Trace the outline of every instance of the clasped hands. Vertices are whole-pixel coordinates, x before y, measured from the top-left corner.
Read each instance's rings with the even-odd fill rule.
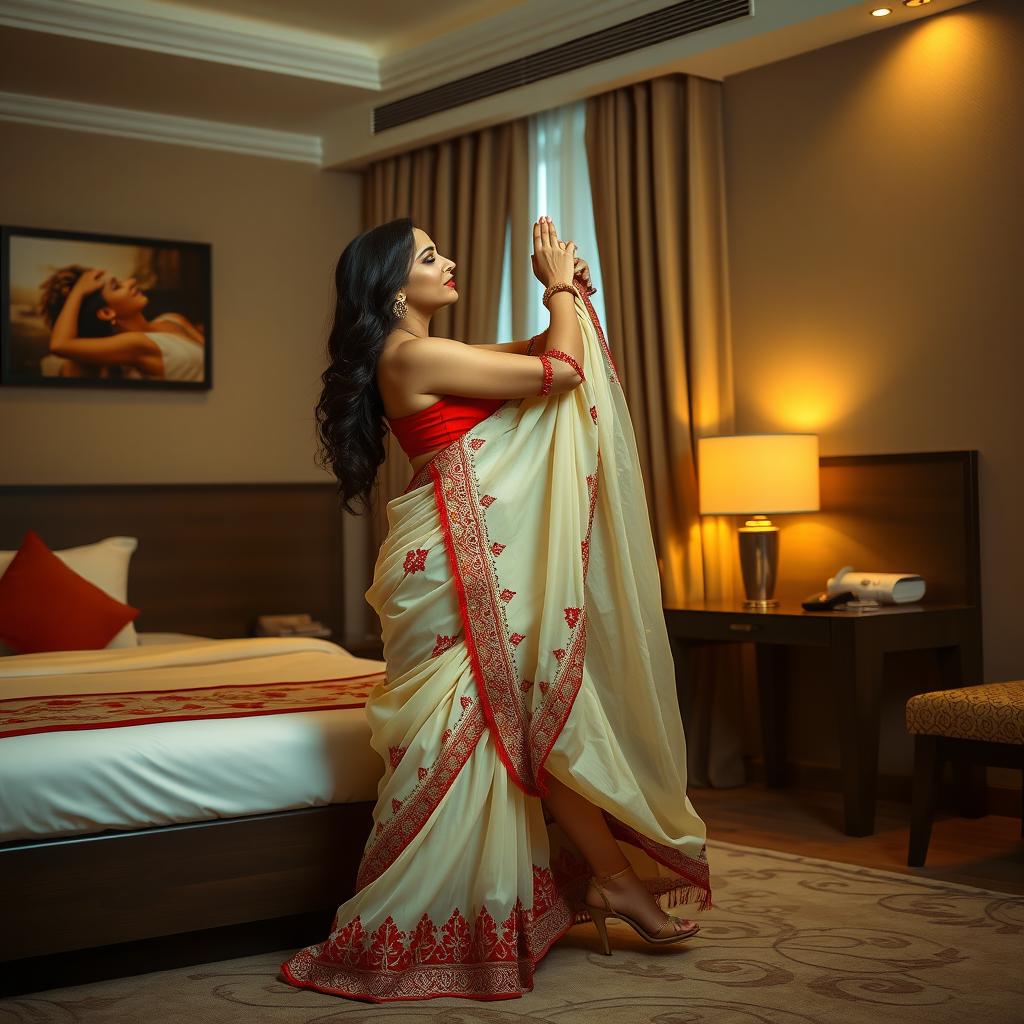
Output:
[[[575,255],[577,247],[574,241],[570,240],[564,242],[558,239],[555,227],[550,218],[543,217],[534,223],[533,229],[535,250],[531,257],[534,274],[541,283],[546,285],[549,283],[539,269],[536,250],[545,244],[555,243],[562,252],[571,251],[573,255],[573,265],[572,276],[581,278],[588,291],[591,295],[595,290],[592,284],[589,267],[586,261]]]

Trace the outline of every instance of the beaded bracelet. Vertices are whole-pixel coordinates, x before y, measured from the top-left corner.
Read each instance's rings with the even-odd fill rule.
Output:
[[[538,357],[542,363],[544,375],[541,389],[538,394],[542,396],[550,393],[552,387],[553,375],[553,368],[551,365],[548,353],[541,353]]]
[[[546,288],[543,294],[542,301],[546,307],[550,308],[550,299],[555,292],[562,291],[572,292],[574,296],[577,290],[575,284],[567,282],[555,282]]]
[[[572,366],[581,379],[585,381],[585,377],[581,368],[577,362],[572,356],[565,352],[560,350],[547,350],[545,354],[549,357],[556,358],[567,363]]]

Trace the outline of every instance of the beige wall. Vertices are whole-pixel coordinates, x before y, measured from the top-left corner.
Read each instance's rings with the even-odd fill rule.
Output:
[[[1024,548],[1018,528],[1024,497],[1021,446],[1024,439],[1024,322],[1020,276],[1024,265],[1024,5],[1015,0],[980,0],[975,4],[904,27],[867,35],[726,79],[725,96],[728,212],[738,431],[814,430],[824,455],[979,449],[986,680],[1024,677],[1024,642],[1019,625]],[[796,760],[835,765],[833,701],[812,659],[802,666],[792,722]],[[881,757],[883,771],[909,771],[912,749],[902,724],[904,693],[897,684],[887,697]],[[862,566],[867,569],[913,571],[915,566]],[[1017,785],[1020,776],[1003,772],[991,777]],[[780,573],[785,574],[784,531]]]
[[[360,229],[361,175],[321,171],[308,164],[95,134],[2,122],[0,126],[0,223],[208,242],[212,244],[213,308],[213,389],[191,393],[1,388],[0,396],[0,481],[7,483],[282,482],[331,481],[315,464],[313,415],[332,310],[333,269],[342,248]],[[349,616],[364,603],[365,581],[349,572],[344,582]],[[354,529],[350,516],[345,516],[346,536]]]
[[[6,483],[308,481],[330,479],[313,463],[313,409],[319,389],[335,262],[344,244],[359,230],[360,180],[357,174],[324,172],[302,163],[13,123],[0,123],[0,224],[212,242],[213,310],[212,326],[214,386],[210,391],[191,393],[0,388],[0,430],[15,435],[18,443],[0,445],[0,479]]]

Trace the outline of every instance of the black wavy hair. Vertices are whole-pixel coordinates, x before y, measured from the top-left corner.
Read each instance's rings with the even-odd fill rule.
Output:
[[[318,442],[317,464],[335,474],[343,508],[351,514],[359,514],[351,502],[359,501],[365,511],[371,511],[371,496],[380,464],[384,461],[385,413],[375,374],[384,341],[398,321],[392,309],[396,295],[408,281],[414,257],[413,223],[410,217],[401,217],[369,229],[353,239],[344,249],[335,268],[336,306],[327,345],[328,365],[321,376],[322,391],[315,410]]]

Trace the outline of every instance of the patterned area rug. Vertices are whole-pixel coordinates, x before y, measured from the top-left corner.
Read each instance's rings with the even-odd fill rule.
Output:
[[[620,921],[608,922],[614,955],[602,956],[592,923],[576,925],[554,946],[537,970],[534,990],[517,999],[487,1002],[451,998],[373,1005],[296,989],[276,979],[276,968],[289,950],[0,1000],[0,1022],[129,1022],[209,1024],[299,1024],[364,1018],[405,1024],[440,1018],[452,1022],[593,1024],[877,1024],[881,1018],[932,1024],[1008,1024],[1024,1020],[1024,897],[850,865],[713,841],[707,843],[714,887],[714,908],[698,916],[687,906],[679,911],[702,922],[701,935],[676,947],[652,948]]]

